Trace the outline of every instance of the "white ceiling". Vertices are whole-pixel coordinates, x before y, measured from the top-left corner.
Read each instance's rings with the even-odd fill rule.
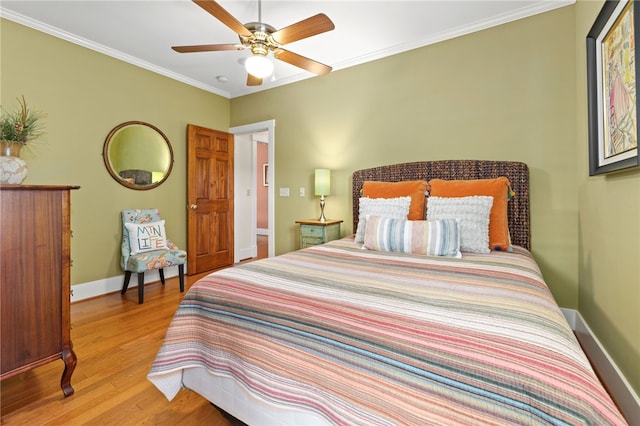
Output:
[[[66,0],[22,1],[1,0],[0,11],[2,17],[92,49],[225,97],[231,98],[310,78],[323,78],[277,60],[273,79],[266,79],[261,87],[247,87],[242,60],[250,55],[249,50],[196,53],[175,53],[170,46],[180,45],[238,43],[238,38],[234,32],[190,0],[150,0],[136,1]],[[262,21],[278,29],[323,12],[335,23],[335,30],[286,45],[286,49],[333,67],[335,71],[398,53],[572,4],[576,0],[501,0],[495,1],[473,0],[424,1],[378,0],[262,0]],[[258,21],[258,0],[218,0],[219,4],[242,23]]]

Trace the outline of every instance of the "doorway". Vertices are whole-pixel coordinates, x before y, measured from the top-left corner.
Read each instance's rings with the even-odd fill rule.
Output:
[[[253,257],[257,246],[258,234],[265,235],[268,243],[268,256],[272,258],[275,254],[274,204],[275,198],[274,180],[275,134],[275,119],[261,122],[230,128],[229,133],[233,134],[237,149],[235,158],[236,170],[234,177],[236,191],[234,197],[235,210],[234,214],[235,218],[234,238],[235,252],[234,264],[246,257]],[[257,202],[258,184],[262,185],[263,179],[266,183],[267,195],[267,229],[262,228],[258,233],[257,220]],[[257,143],[265,143],[267,147],[267,163],[258,164]],[[251,176],[246,175],[246,170],[250,170]]]

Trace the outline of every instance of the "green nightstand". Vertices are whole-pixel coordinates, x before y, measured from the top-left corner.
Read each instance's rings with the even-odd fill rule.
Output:
[[[310,220],[304,220],[296,221],[296,223],[300,224],[300,248],[304,248],[321,244],[340,238],[340,224],[344,221],[340,220],[327,220],[323,222],[322,221],[309,219]]]

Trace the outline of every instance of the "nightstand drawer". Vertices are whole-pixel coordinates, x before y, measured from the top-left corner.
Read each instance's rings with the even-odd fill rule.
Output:
[[[301,239],[301,248],[304,248],[312,246],[319,245],[324,243],[324,239],[322,237],[318,237],[318,238],[302,236]]]
[[[324,227],[320,226],[310,225],[304,225],[304,224],[300,226],[300,230],[301,234],[305,237],[317,237],[322,238],[324,235]]]

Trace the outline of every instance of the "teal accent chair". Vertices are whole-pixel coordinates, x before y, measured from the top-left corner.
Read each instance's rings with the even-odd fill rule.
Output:
[[[180,249],[168,239],[166,239],[166,249],[149,250],[133,254],[131,248],[129,231],[125,223],[142,224],[160,222],[161,220],[158,209],[128,209],[122,211],[122,227],[121,266],[125,273],[121,294],[125,294],[127,290],[132,273],[138,273],[138,303],[142,304],[144,300],[144,274],[146,271],[158,269],[162,285],[165,285],[164,269],[165,267],[177,265],[179,273],[180,292],[184,292],[184,267],[187,255],[186,251]]]

